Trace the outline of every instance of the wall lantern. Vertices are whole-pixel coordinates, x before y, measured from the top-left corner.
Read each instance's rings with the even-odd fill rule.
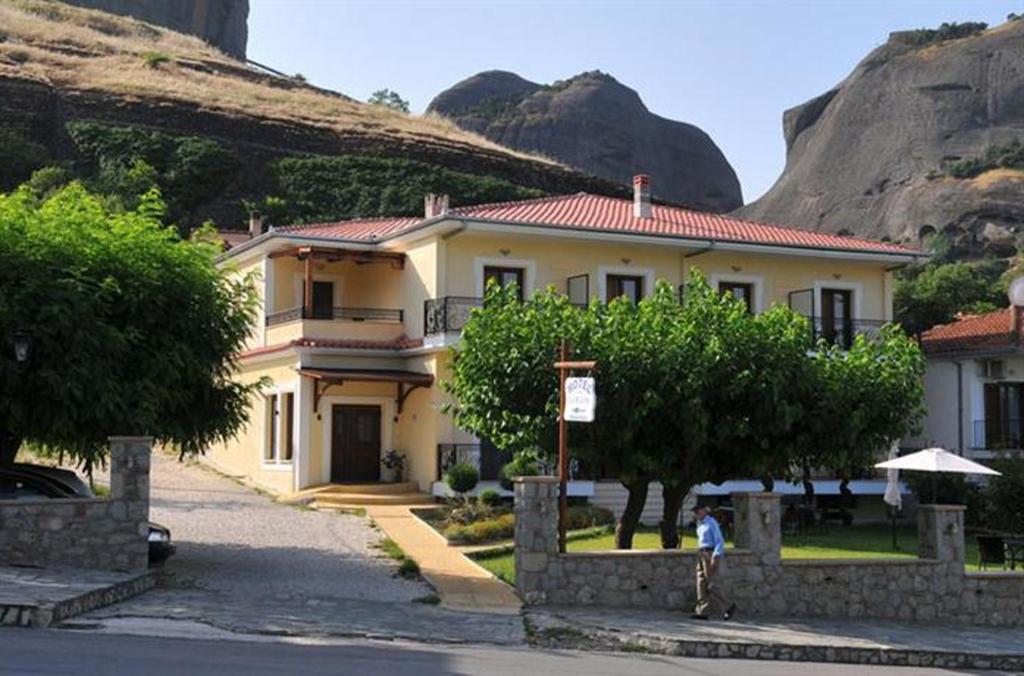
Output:
[[[23,365],[27,364],[31,355],[31,338],[28,333],[21,331],[16,331],[12,338],[15,360],[19,365]]]

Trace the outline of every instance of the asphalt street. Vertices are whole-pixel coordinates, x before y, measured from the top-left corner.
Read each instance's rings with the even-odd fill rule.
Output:
[[[424,676],[436,674],[485,674],[489,676],[558,674],[562,676],[596,676],[630,674],[688,676],[736,676],[744,673],[765,676],[873,676],[885,674],[920,675],[955,674],[951,671],[824,664],[695,659],[629,654],[612,654],[537,650],[523,647],[459,646],[389,641],[337,641],[321,644],[308,639],[287,641],[265,637],[249,640],[204,640],[115,635],[87,631],[0,629],[0,675],[74,674],[88,676],[209,674],[219,676],[273,674],[386,674],[390,676]]]

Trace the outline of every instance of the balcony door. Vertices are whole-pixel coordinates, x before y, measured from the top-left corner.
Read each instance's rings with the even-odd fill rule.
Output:
[[[484,291],[493,280],[500,288],[505,288],[514,283],[517,289],[517,294],[520,301],[524,300],[524,268],[515,267],[484,266]]]
[[[619,297],[623,296],[634,303],[639,303],[644,294],[644,276],[639,276],[612,274],[608,274],[606,278],[607,302]]]
[[[853,323],[852,310],[853,300],[852,291],[847,289],[836,289],[822,288],[821,293],[821,329],[822,337],[828,342],[842,346],[850,346],[853,341]]]
[[[730,293],[734,298],[743,302],[746,306],[749,313],[753,314],[754,308],[753,303],[754,285],[751,283],[728,281],[720,281],[718,285],[720,294]]]
[[[986,383],[984,387],[984,447],[991,450],[1018,449],[1022,447],[1021,420],[1024,415],[1024,383]]]
[[[334,283],[326,281],[312,281],[312,305],[310,318],[317,319],[333,319],[334,294]],[[303,306],[305,306],[305,291],[303,288]]]

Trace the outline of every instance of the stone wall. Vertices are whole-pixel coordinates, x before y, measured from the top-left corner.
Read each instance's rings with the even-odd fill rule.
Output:
[[[982,625],[1024,626],[1024,573],[964,573],[963,507],[925,504],[918,511],[919,555],[918,559],[781,560],[781,512],[778,494],[734,494],[736,548],[728,550],[717,583],[747,614],[839,618],[879,618],[926,622],[937,621]],[[617,551],[557,553],[557,480],[551,477],[529,477],[516,482],[516,575],[518,592],[527,605],[589,605],[690,610],[695,605],[695,551]]]
[[[0,565],[63,566],[100,570],[141,571],[148,567],[149,480],[151,439],[147,437],[111,437],[110,442],[110,462],[111,488],[109,498],[43,500],[39,501],[0,501]]]

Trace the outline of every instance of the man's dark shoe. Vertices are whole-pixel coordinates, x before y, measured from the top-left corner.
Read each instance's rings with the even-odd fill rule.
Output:
[[[694,613],[690,615],[690,619],[701,620],[707,620],[709,619],[707,615],[702,614],[698,613]]]
[[[727,621],[730,620],[735,613],[737,609],[736,603],[732,603],[728,609],[723,613],[723,620]]]

